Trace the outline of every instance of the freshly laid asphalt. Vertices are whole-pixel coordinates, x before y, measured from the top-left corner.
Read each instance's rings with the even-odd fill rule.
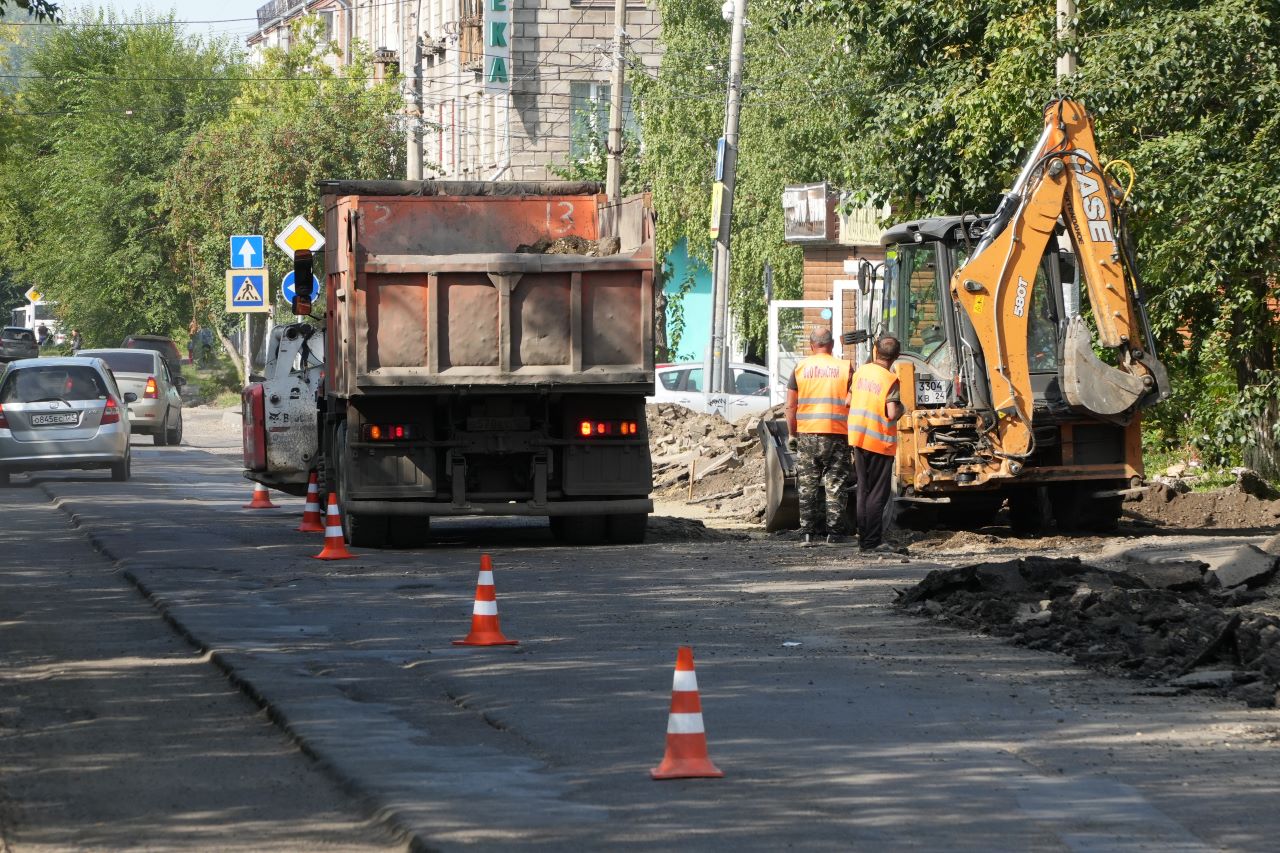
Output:
[[[251,490],[233,462],[192,449],[135,447],[135,480],[121,487],[92,474],[19,476],[7,500],[32,505],[54,503],[105,558],[76,569],[99,577],[115,568],[336,780],[369,802],[387,825],[430,849],[697,849],[1148,850],[1273,849],[1280,818],[1271,806],[1280,784],[1278,713],[1203,698],[1144,695],[1144,685],[1087,674],[1064,660],[940,627],[891,609],[893,594],[938,564],[866,560],[836,548],[805,551],[771,541],[693,542],[571,549],[555,546],[543,523],[462,521],[439,525],[435,544],[415,551],[360,551],[352,561],[318,562],[319,535],[295,533],[302,501],[275,495],[280,511],[242,511]],[[676,647],[693,646],[712,759],[727,773],[725,779],[653,782],[646,772],[661,760]],[[467,649],[450,643],[466,634],[480,552],[493,554],[502,628],[519,646]]]

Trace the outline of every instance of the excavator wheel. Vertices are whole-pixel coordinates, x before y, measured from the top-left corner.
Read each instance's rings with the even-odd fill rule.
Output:
[[[1116,529],[1122,510],[1123,498],[1118,496],[1094,497],[1094,492],[1121,487],[1109,481],[1085,481],[1053,484],[1047,487],[1049,498],[1058,530],[1062,532],[1109,532]]]
[[[1010,525],[1014,532],[1035,535],[1042,533],[1049,527],[1053,514],[1046,488],[1042,486],[1020,486],[1008,489],[1006,493],[1008,500]]]

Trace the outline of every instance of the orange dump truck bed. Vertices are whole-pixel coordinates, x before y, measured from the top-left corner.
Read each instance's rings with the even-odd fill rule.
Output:
[[[323,182],[326,234],[325,259],[328,338],[329,393],[341,397],[454,389],[470,386],[504,387],[514,391],[554,388],[573,390],[651,386],[653,380],[654,260],[652,211],[647,197],[636,197],[610,208],[595,184],[565,182],[519,183],[445,182],[332,182]],[[548,246],[595,244],[606,216],[616,216],[617,243],[605,239],[602,256],[545,253]]]

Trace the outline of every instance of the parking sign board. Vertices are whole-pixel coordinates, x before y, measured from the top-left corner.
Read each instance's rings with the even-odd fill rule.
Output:
[[[251,270],[227,270],[226,275],[226,311],[230,313],[260,313],[270,311],[268,277],[266,268]]]

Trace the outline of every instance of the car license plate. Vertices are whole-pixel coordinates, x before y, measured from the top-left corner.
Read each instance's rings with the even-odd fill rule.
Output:
[[[472,432],[489,431],[526,431],[530,429],[530,418],[523,416],[513,417],[468,417],[466,422],[468,431]]]
[[[71,424],[78,423],[78,414],[74,413],[53,413],[49,414],[34,414],[31,418],[31,422],[33,426],[48,425]]]
[[[940,380],[916,380],[916,402],[923,405],[942,404],[946,403],[946,396],[945,383]]]

